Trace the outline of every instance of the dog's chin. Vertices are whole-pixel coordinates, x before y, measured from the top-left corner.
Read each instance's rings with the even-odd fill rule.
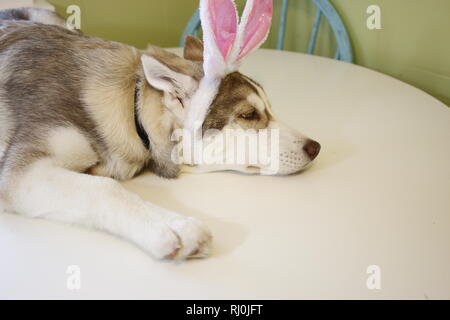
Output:
[[[286,169],[281,168],[277,171],[269,170],[259,167],[255,166],[248,166],[237,169],[229,169],[225,171],[230,171],[237,172],[242,174],[253,175],[276,176],[289,176],[296,175],[300,174],[309,169],[312,165],[313,161],[309,162],[303,166],[295,169],[290,168]]]
[[[250,174],[258,175],[261,174],[261,168],[256,166],[247,166],[245,169],[245,173]]]
[[[309,169],[314,161],[311,161],[299,168],[281,168],[277,171],[265,169],[260,167],[251,165],[245,166],[196,166],[184,165],[181,172],[188,173],[200,173],[223,172],[229,172],[238,174],[251,175],[277,176],[290,176],[300,174],[305,171]]]
[[[260,168],[252,167],[251,169],[252,171],[261,175],[276,176],[291,176],[300,174],[307,170],[312,166],[314,161],[311,161],[300,167],[296,168],[288,167],[290,168],[286,168],[280,167],[277,171],[273,171],[265,170]]]

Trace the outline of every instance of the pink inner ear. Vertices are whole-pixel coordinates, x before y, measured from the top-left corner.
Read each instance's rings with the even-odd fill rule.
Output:
[[[271,24],[273,9],[273,0],[255,0],[245,28],[244,35],[243,43],[242,43],[238,59],[239,60],[246,56],[246,55],[263,41],[266,37],[269,31]]]
[[[237,16],[235,6],[231,0],[209,0],[208,6],[211,28],[213,32],[217,46],[225,60],[227,59],[235,40],[237,33]]]

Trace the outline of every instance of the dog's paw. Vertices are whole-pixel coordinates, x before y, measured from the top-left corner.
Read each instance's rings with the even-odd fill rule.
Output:
[[[177,254],[181,247],[181,239],[176,232],[173,231],[166,223],[162,222],[151,222],[149,230],[147,229],[144,236],[142,240],[137,242],[142,244],[142,247],[150,252],[154,257],[159,259],[174,258]]]
[[[204,223],[194,218],[180,216],[171,218],[166,222],[172,230],[177,234],[180,239],[181,247],[177,250],[173,256],[174,259],[199,258],[203,258],[209,256],[212,240],[212,235],[210,231]]]
[[[150,239],[146,239],[147,247],[154,257],[161,259],[171,259],[180,260],[190,258],[203,258],[209,256],[212,239],[211,233],[204,223],[192,217],[185,217],[180,215],[174,214],[159,222],[151,224]]]

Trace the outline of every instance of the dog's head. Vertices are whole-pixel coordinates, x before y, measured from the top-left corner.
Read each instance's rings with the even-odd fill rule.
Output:
[[[202,71],[200,76],[194,72],[177,73],[169,68],[159,66],[159,62],[150,57],[143,56],[144,71],[148,81],[151,85],[165,92],[165,96],[171,96],[171,99],[165,99],[166,106],[170,105],[177,115],[184,128],[181,160],[201,171],[234,170],[249,173],[276,174],[290,174],[300,171],[318,155],[320,148],[318,143],[291,129],[275,119],[269,101],[262,87],[255,81],[237,71],[243,59],[265,41],[270,28],[273,7],[272,0],[248,0],[239,27],[237,21],[237,12],[233,0],[200,0],[200,9],[204,43],[194,37],[187,36],[184,49],[184,58],[196,69]]]
[[[297,131],[283,124],[275,118],[268,98],[263,88],[254,80],[238,72],[232,72],[221,79],[218,92],[208,109],[205,119],[202,125],[203,143],[203,148],[208,150],[204,154],[208,159],[202,163],[187,167],[187,171],[206,171],[232,170],[247,173],[257,173],[285,175],[299,172],[313,160],[317,157],[320,150],[320,144]],[[203,45],[200,40],[189,35],[185,40],[184,55],[185,62],[175,56],[159,53],[154,48],[151,54],[155,57],[143,56],[143,63],[147,81],[164,93],[163,99],[166,108],[178,119],[178,123],[182,125],[186,114],[186,109],[189,105],[202,77]],[[259,158],[261,150],[265,150],[268,160],[256,159],[250,155],[256,150]],[[239,147],[239,142],[244,142]]]

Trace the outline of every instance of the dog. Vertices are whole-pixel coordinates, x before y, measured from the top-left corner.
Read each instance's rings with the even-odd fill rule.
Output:
[[[192,36],[186,38],[183,58],[153,45],[142,51],[130,46],[85,35],[65,28],[65,21],[55,13],[42,9],[23,8],[0,11],[0,200],[5,210],[33,218],[44,218],[101,230],[133,242],[156,258],[167,259],[201,258],[210,255],[212,236],[207,226],[199,220],[170,211],[147,202],[122,187],[119,181],[129,179],[147,169],[164,178],[177,178],[185,168],[206,172],[216,170],[232,170],[254,174],[263,170],[248,163],[226,166],[200,164],[187,166],[173,160],[173,151],[177,144],[171,137],[175,130],[182,129],[185,112],[204,75],[202,41]],[[220,132],[233,128],[260,130],[277,129],[279,133],[279,169],[275,174],[286,175],[299,172],[319,154],[320,144],[276,121],[264,89],[255,81],[236,71],[225,76],[220,83],[217,94],[210,105],[201,129],[203,133],[213,129]]]

